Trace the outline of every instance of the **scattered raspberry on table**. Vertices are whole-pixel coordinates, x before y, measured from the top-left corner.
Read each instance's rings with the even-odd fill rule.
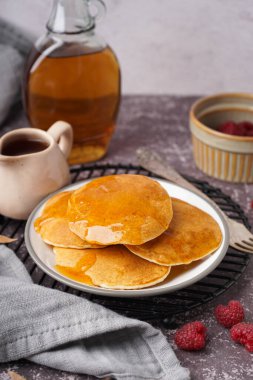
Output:
[[[228,304],[227,306],[223,305],[218,305],[215,309],[214,313],[217,320],[220,324],[227,328],[230,328],[235,325],[243,321],[244,319],[244,310],[242,305],[239,301],[233,300],[231,300]]]
[[[195,321],[195,322],[188,323],[184,325],[179,329],[177,331],[175,335],[175,342],[180,349],[190,351],[195,351],[200,350],[204,348],[206,344],[206,328],[203,324],[203,323],[199,321]]]
[[[245,346],[245,347],[249,352],[253,353],[253,324],[251,323],[242,322],[235,325],[231,328],[230,333],[231,337],[234,341],[239,343]]]

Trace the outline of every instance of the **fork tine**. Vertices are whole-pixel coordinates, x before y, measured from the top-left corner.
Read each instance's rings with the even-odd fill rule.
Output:
[[[253,248],[248,247],[250,246],[245,246],[241,244],[237,243],[236,243],[232,246],[235,246],[233,247],[239,250],[247,253],[252,253],[253,255]]]
[[[251,247],[247,245],[241,244],[240,242],[240,246],[241,250],[242,248],[247,251],[250,252],[252,252],[253,254],[253,247]]]
[[[241,242],[253,248],[253,241],[252,243],[248,241],[244,240]]]
[[[250,251],[250,250],[242,248],[243,247],[234,246],[232,247],[240,252],[247,253],[248,254],[252,254],[253,252]]]

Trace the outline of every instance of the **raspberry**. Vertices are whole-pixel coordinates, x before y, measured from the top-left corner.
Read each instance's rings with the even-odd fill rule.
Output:
[[[245,346],[245,347],[249,352],[253,353],[253,325],[252,323],[248,323],[242,322],[244,323],[239,323],[233,326],[230,331],[231,338],[236,342],[237,342]]]
[[[243,121],[243,122],[238,123],[238,127],[240,127],[241,128],[243,132],[243,136],[253,136],[253,125],[252,123],[247,121]]]
[[[244,311],[243,307],[239,301],[235,301],[233,300],[229,302],[227,306],[222,305],[218,305],[215,309],[214,313],[217,320],[220,324],[227,328],[230,328],[238,323],[243,321],[244,319]]]
[[[175,342],[179,348],[183,350],[194,351],[200,350],[204,348],[206,343],[206,328],[201,322],[197,321],[189,323],[188,323],[184,325],[178,330],[177,331],[175,335]]]
[[[248,121],[241,121],[243,122],[236,123],[232,121],[228,121],[218,126],[218,131],[220,131],[220,132],[232,135],[243,136],[253,136],[253,123],[252,123]]]
[[[237,135],[237,127],[236,123],[235,123],[232,121],[228,121],[224,123],[219,126],[218,129],[220,132],[233,135]]]

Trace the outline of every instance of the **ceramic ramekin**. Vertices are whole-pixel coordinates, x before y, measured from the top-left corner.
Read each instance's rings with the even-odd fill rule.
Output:
[[[194,157],[197,167],[210,176],[227,181],[249,183],[253,183],[253,137],[244,137],[225,134],[217,131],[217,127],[222,123],[229,121],[239,122],[244,121],[249,121],[253,123],[253,94],[239,93],[227,93],[202,98],[193,104],[190,111],[190,127],[192,135]]]

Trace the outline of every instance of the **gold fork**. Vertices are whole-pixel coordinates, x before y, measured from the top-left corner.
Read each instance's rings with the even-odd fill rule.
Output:
[[[167,163],[165,158],[161,155],[146,148],[139,148],[137,151],[137,155],[140,165],[147,170],[156,174],[188,189],[195,193],[201,194],[201,196],[208,199],[209,203],[211,202],[216,209],[218,207],[216,203],[185,179],[178,173]],[[225,218],[229,228],[230,234],[230,246],[236,249],[244,252],[253,254],[253,235],[243,224],[239,223],[225,215],[223,211],[220,210]]]

